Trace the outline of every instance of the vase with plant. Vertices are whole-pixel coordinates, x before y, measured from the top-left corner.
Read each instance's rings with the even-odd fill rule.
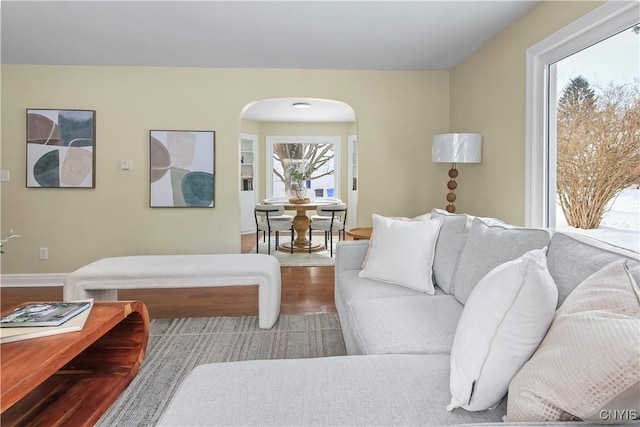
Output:
[[[298,200],[302,200],[305,199],[306,195],[305,175],[304,172],[294,168],[290,171],[291,187],[295,191],[295,195]]]

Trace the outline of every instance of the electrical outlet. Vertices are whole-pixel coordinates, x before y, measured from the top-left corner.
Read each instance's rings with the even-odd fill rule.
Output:
[[[1,169],[0,177],[0,181],[5,182],[9,182],[10,180],[10,170],[6,169],[2,170]]]
[[[42,248],[39,248],[39,259],[42,260],[47,260],[48,258],[48,248],[44,247],[40,247]]]
[[[131,168],[131,160],[121,160],[120,165],[121,170],[130,170]]]

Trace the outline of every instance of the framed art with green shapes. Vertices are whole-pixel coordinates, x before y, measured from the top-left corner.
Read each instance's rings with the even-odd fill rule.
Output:
[[[208,131],[150,130],[150,207],[215,207],[215,131]]]
[[[30,188],[95,188],[96,142],[96,112],[92,110],[37,109],[26,109],[26,157],[27,163],[26,186]]]

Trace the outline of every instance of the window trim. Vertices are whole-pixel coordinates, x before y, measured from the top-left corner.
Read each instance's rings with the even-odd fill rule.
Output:
[[[552,64],[619,32],[637,23],[640,15],[640,3],[633,1],[610,1],[601,6],[526,50],[526,102],[525,149],[525,225],[529,227],[548,227],[550,223],[550,206],[553,195],[549,194],[550,182],[555,176],[555,171],[550,168],[550,131],[547,119],[549,112],[549,86],[555,87],[555,73],[550,73],[549,69]]]
[[[325,143],[334,144],[334,155],[335,181],[334,198],[341,199],[340,193],[341,185],[341,158],[342,154],[341,147],[341,136],[289,136],[291,135],[282,136],[266,135],[266,169],[265,174],[266,192],[266,199],[273,198],[273,145],[277,143],[301,143],[305,144],[316,143]]]

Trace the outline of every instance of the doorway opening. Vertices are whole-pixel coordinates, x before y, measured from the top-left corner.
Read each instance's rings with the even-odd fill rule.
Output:
[[[349,142],[357,140],[357,120],[355,112],[350,106],[340,101],[312,98],[278,98],[252,102],[242,110],[240,125],[240,160],[241,164],[240,179],[241,226],[242,234],[255,231],[253,212],[254,205],[267,199],[289,197],[296,187],[303,186],[308,198],[339,199],[347,204],[349,216],[347,223],[348,228],[356,227],[357,209],[357,165],[356,143]],[[299,180],[293,185],[292,172]]]

